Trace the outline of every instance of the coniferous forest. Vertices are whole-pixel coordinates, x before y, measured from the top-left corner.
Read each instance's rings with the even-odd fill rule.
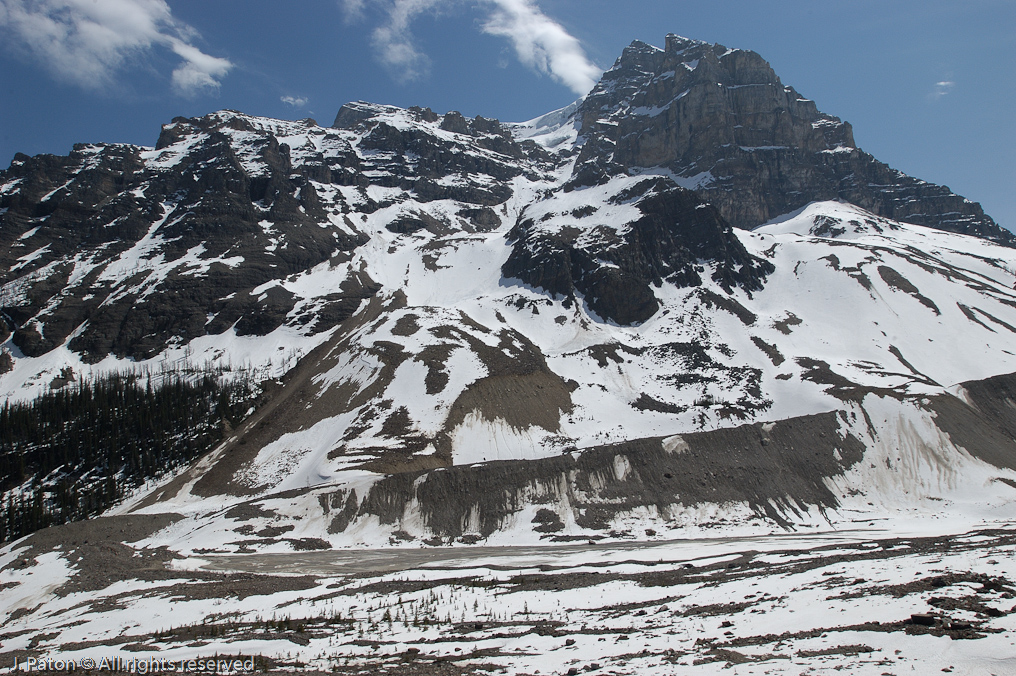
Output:
[[[90,381],[81,380],[22,404],[5,402],[0,410],[0,541],[9,541],[48,526],[88,518],[103,512],[138,486],[196,458],[222,440],[225,429],[240,422],[249,409],[257,388],[246,378],[224,382],[210,375],[195,379],[173,375],[161,378],[153,388],[153,378],[131,374],[114,374]]]

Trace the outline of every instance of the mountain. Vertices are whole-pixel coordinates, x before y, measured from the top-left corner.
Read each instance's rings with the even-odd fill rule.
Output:
[[[672,673],[828,668],[882,674],[890,663],[930,672],[996,673],[1011,661],[1013,574],[1011,514],[1016,490],[1016,241],[971,201],[888,167],[854,146],[850,127],[783,84],[759,55],[668,35],[664,50],[635,41],[586,98],[522,124],[359,102],[343,105],[330,127],[223,111],[167,123],[154,146],[78,144],[67,157],[18,155],[0,177],[0,393],[0,657],[6,663],[57,655],[81,667],[145,673],[214,655],[220,672],[235,655],[263,670],[411,674]]]
[[[193,423],[202,433],[163,467],[182,467],[208,448],[208,429],[221,428],[221,443],[199,461],[133,498],[129,509],[189,513],[202,525],[208,510],[291,494],[316,540],[385,542],[397,532],[411,539],[496,538],[500,532],[564,538],[618,532],[627,518],[695,526],[700,505],[738,505],[733,524],[751,516],[782,528],[847,509],[857,494],[880,510],[902,484],[916,505],[933,494],[920,477],[901,478],[892,458],[908,433],[918,465],[944,443],[935,471],[988,462],[1004,495],[1011,466],[1006,418],[983,420],[1010,385],[990,379],[1016,370],[1010,335],[1016,331],[1016,240],[967,199],[891,169],[854,147],[850,127],[786,87],[755,53],[669,36],[664,50],[635,41],[584,100],[521,125],[358,102],[344,105],[329,128],[222,111],[165,125],[155,147],[79,144],[67,157],[18,155],[0,178],[0,305],[6,327],[1,385],[9,403],[28,402],[120,373],[138,384],[138,401],[155,401],[141,390],[200,378],[245,386],[202,395],[220,403]],[[21,511],[46,511],[60,496],[97,490],[91,460],[24,461],[42,447],[36,441],[9,442],[7,496],[36,495]],[[153,478],[133,461],[106,471],[133,473],[115,498]],[[948,426],[948,409],[959,427],[989,425],[969,439]],[[991,405],[956,396],[982,386]],[[558,516],[529,524],[537,504]],[[231,520],[215,516],[226,539]]]

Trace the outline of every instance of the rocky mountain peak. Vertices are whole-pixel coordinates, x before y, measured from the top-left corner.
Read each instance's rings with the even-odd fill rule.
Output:
[[[914,179],[880,162],[856,146],[850,124],[820,111],[815,103],[782,82],[769,63],[757,53],[689,39],[668,34],[665,50],[639,41],[632,43],[579,106],[575,120],[584,144],[572,177],[575,185],[596,185],[614,175],[666,170],[682,186],[696,191],[701,198],[715,205],[733,226],[750,229],[814,201],[838,199],[856,204],[883,216],[955,232],[976,235],[1013,246],[1016,238],[986,215],[981,208],[945,187]]]
[[[581,132],[595,135],[599,129],[617,128],[615,142],[620,141],[613,159],[623,167],[649,167],[665,165],[682,174],[701,168],[721,148],[793,148],[809,152],[833,151],[855,148],[850,125],[818,111],[814,103],[783,84],[769,64],[758,54],[670,35],[665,51],[648,45],[629,48],[584,101]],[[624,133],[633,130],[654,132],[647,138]]]
[[[675,54],[689,48],[696,46],[706,46],[710,43],[703,41],[689,38],[672,33],[668,33],[665,37],[665,52]]]

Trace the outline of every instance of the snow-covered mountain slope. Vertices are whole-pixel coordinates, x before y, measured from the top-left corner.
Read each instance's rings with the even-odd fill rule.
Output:
[[[692,529],[723,516],[728,525],[826,523],[910,510],[933,514],[948,500],[958,512],[997,517],[1011,506],[1014,457],[1006,431],[971,437],[970,425],[991,429],[1005,416],[1006,380],[976,401],[958,383],[1016,370],[1012,333],[1016,331],[1016,253],[985,240],[889,221],[847,204],[821,203],[753,232],[736,232],[747,253],[773,264],[762,289],[725,288],[707,273],[698,287],[663,283],[653,291],[661,307],[646,323],[624,327],[598,318],[581,298],[553,297],[503,278],[473,278],[477,261],[503,260],[508,243],[496,234],[448,248],[433,269],[390,254],[394,270],[406,270],[402,289],[386,300],[384,292],[292,373],[270,409],[258,413],[207,460],[123,509],[186,512],[197,520],[181,522],[175,546],[200,547],[216,522],[217,543],[231,536],[230,505],[255,504],[272,514],[264,522],[297,524],[295,534],[343,543],[386,543],[395,531],[413,537],[532,538],[630,532],[633,524]],[[190,545],[185,524],[201,525],[201,536]],[[549,507],[548,527],[537,517]]]
[[[1011,350],[1016,319],[1016,257],[1010,249],[978,239],[883,220],[848,204],[814,204],[789,220],[737,235],[746,250],[774,266],[761,289],[748,292],[705,276],[699,286],[683,287],[664,282],[652,294],[660,309],[642,325],[621,326],[599,318],[582,298],[557,297],[487,273],[507,252],[503,233],[447,244],[433,267],[419,264],[412,246],[384,256],[387,269],[405,271],[397,292],[375,298],[375,309],[339,331],[309,377],[279,397],[296,396],[304,411],[271,423],[271,440],[246,444],[252,456],[242,473],[248,486],[278,487],[278,471],[286,476],[284,487],[304,487],[351,467],[420,466],[560,455],[563,451],[652,436],[662,436],[829,411],[868,392],[902,395],[941,393],[958,382],[1016,371],[1016,357]],[[315,459],[312,471],[271,470],[283,455],[290,464],[296,454]],[[585,204],[595,204],[600,189],[591,189]]]
[[[67,157],[19,157],[0,177],[0,303],[5,323],[0,388],[9,400],[26,399],[78,377],[120,371],[254,377],[266,386],[261,406],[208,456],[132,499],[122,510],[185,512],[177,543],[190,543],[189,527],[232,537],[230,511],[267,500],[308,538],[384,542],[395,532],[447,537],[531,534],[542,505],[557,515],[541,533],[621,532],[626,518],[694,525],[723,510],[785,527],[845,508],[856,491],[874,505],[898,504],[894,486],[913,494],[898,505],[921,504],[943,480],[952,501],[976,494],[974,483],[991,484],[986,504],[1005,504],[1011,463],[982,440],[965,444],[939,424],[960,384],[1016,371],[1016,251],[977,206],[941,188],[895,173],[888,203],[851,190],[831,195],[893,213],[916,199],[932,228],[887,219],[844,201],[813,201],[750,232],[730,227],[728,198],[742,185],[769,186],[773,166],[784,167],[792,189],[753,215],[800,203],[807,189],[828,196],[815,174],[815,158],[850,156],[873,171],[840,122],[799,101],[780,138],[801,135],[801,152],[782,152],[779,164],[758,163],[715,184],[670,158],[628,148],[615,126],[672,120],[670,149],[684,148],[686,106],[709,84],[735,92],[752,85],[772,90],[774,74],[757,55],[671,37],[664,51],[635,43],[586,99],[522,125],[359,102],[343,106],[331,127],[222,112],[166,125],[155,148],[80,145]],[[737,137],[750,110],[797,95],[780,84],[775,98],[728,93],[721,124]],[[912,442],[917,470],[897,482],[892,450]],[[649,111],[651,101],[679,84],[693,92]],[[959,429],[982,414],[964,404]],[[694,135],[694,147],[713,147],[710,137]],[[656,71],[678,63],[681,77]],[[639,461],[655,474],[647,485]]]
[[[360,246],[372,251],[401,234],[424,229],[443,236],[486,232],[502,222],[518,181],[536,190],[550,164],[537,161],[543,154],[535,144],[518,145],[496,122],[460,117],[352,103],[341,111],[337,123],[353,125],[356,130],[320,127],[312,121],[284,122],[224,111],[191,121],[180,118],[165,127],[155,149],[126,146],[79,146],[68,158],[18,156],[0,179],[3,204],[0,225],[0,257],[4,271],[0,296],[5,318],[6,351],[13,356],[14,373],[4,376],[3,389],[12,396],[28,397],[40,392],[64,365],[85,374],[129,367],[125,361],[152,367],[186,360],[189,366],[263,369],[263,375],[279,375],[292,365],[296,354],[308,351],[379,288],[348,256]]]

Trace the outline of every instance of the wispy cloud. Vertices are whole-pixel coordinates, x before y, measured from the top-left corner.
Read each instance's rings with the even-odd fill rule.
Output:
[[[347,21],[353,21],[362,18],[365,5],[365,0],[340,0],[340,3],[345,14]]]
[[[387,21],[373,30],[372,41],[382,63],[389,68],[397,80],[404,82],[414,80],[426,75],[429,69],[430,59],[416,48],[410,28],[413,20],[423,13],[435,9],[441,0],[394,0],[390,2],[384,2]]]
[[[221,80],[234,66],[229,60],[206,54],[192,43],[198,35],[193,28],[175,18],[165,0],[0,0],[0,31],[9,45],[17,47],[59,78],[87,88],[102,88],[112,84],[117,74],[139,57],[158,47],[170,50],[182,60],[171,76],[173,88],[182,95],[191,96],[201,92],[218,89]]]
[[[547,75],[581,95],[590,91],[602,71],[589,61],[579,41],[557,22],[545,15],[534,0],[480,0],[477,7],[487,14],[481,26],[484,33],[509,39],[520,62],[536,71]],[[348,21],[363,19],[368,4],[380,11],[384,18],[372,32],[372,42],[379,59],[399,81],[410,81],[427,75],[430,59],[416,47],[412,30],[413,21],[422,14],[466,4],[463,0],[340,0]]]
[[[304,97],[281,96],[280,101],[295,108],[302,108],[308,103],[308,99]]]
[[[172,72],[172,82],[177,91],[186,95],[192,95],[204,90],[218,90],[221,80],[234,65],[226,59],[207,55],[195,47],[179,39],[171,38],[170,43],[173,51],[185,61]]]
[[[955,82],[948,80],[945,80],[935,83],[933,91],[929,93],[928,97],[934,100],[940,99],[950,93],[955,86]]]
[[[563,27],[544,14],[532,0],[493,0],[487,3],[494,5],[494,12],[482,27],[486,33],[507,38],[512,42],[519,60],[526,66],[548,75],[580,95],[586,94],[594,86],[602,71],[588,60],[578,40],[567,32]]]

